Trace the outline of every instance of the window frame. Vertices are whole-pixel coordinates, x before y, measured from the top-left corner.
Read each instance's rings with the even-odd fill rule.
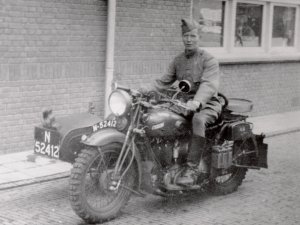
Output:
[[[214,54],[225,54],[227,52],[226,47],[227,40],[229,36],[227,33],[228,29],[228,24],[230,20],[229,19],[229,14],[227,12],[229,11],[229,7],[228,2],[229,1],[231,0],[214,0],[214,1],[225,2],[224,17],[223,37],[223,46],[219,47],[200,47],[207,50],[211,52],[214,52]],[[197,0],[200,1],[200,8],[201,6],[201,0]],[[201,43],[201,38],[200,41]],[[193,15],[192,16],[193,18]]]
[[[225,0],[214,0],[217,1],[225,1],[223,43],[223,47],[201,47],[216,56],[217,59],[221,62],[242,62],[265,61],[281,61],[300,60],[300,0]],[[238,3],[245,3],[263,5],[262,16],[261,43],[261,46],[255,47],[243,47],[235,46],[236,11]],[[295,7],[296,12],[295,15],[295,37],[294,46],[272,46],[273,18],[274,6]],[[201,3],[201,0],[197,0]]]
[[[264,2],[255,1],[239,0],[235,0],[233,1],[234,13],[234,18],[232,26],[233,26],[232,33],[230,34],[234,36],[235,38],[236,20],[236,16],[237,4],[240,3],[245,3],[259,5],[263,6],[262,13],[261,41],[261,46],[253,47],[239,47],[235,46],[235,42],[234,38],[233,39],[233,47],[232,52],[235,53],[246,53],[244,52],[251,53],[262,53],[264,52],[265,44],[265,38],[266,16],[266,3]]]
[[[295,28],[294,39],[294,46],[272,46],[272,41],[273,27],[273,23],[272,24],[271,26],[270,33],[270,43],[269,41],[270,47],[270,53],[273,54],[278,54],[284,52],[291,52],[289,53],[297,52],[298,42],[299,42],[298,31],[297,26],[298,28],[299,18],[299,10],[297,10],[297,5],[291,4],[275,3],[271,3],[270,16],[270,20],[273,22],[273,18],[274,14],[274,8],[275,6],[286,7],[291,7],[295,8],[295,25],[294,30]]]

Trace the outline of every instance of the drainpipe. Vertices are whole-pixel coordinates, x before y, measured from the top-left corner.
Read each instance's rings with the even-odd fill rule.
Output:
[[[108,98],[112,90],[112,85],[114,69],[114,54],[115,34],[115,28],[116,8],[116,0],[108,0],[108,12],[107,33],[106,54],[105,76],[106,78],[105,85],[105,117],[109,115],[110,111],[108,105]]]

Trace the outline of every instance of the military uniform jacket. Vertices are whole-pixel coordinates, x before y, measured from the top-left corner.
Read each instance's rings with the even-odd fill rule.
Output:
[[[206,107],[206,104],[209,108],[213,108],[214,103],[211,101],[214,96],[216,96],[219,88],[219,82],[220,78],[218,61],[214,57],[204,50],[198,49],[190,53],[184,52],[175,57],[173,61],[170,64],[167,73],[160,78],[155,81],[155,85],[157,89],[161,90],[169,88],[176,80],[188,80],[193,84],[192,93],[194,93],[194,100],[195,100],[201,103],[202,108]]]

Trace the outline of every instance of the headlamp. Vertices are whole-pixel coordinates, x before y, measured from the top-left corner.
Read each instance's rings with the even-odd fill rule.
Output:
[[[108,104],[113,114],[117,116],[121,116],[128,112],[132,104],[131,96],[125,91],[121,90],[116,90],[112,92],[109,97]]]

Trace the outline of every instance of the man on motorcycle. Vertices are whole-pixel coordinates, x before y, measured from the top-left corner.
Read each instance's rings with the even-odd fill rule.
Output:
[[[189,149],[187,161],[188,168],[187,168],[185,173],[181,178],[179,182],[184,184],[193,182],[193,173],[198,172],[208,174],[207,167],[204,160],[199,161],[204,157],[205,143],[206,143],[205,134],[205,129],[207,125],[213,123],[217,119],[221,112],[222,107],[217,97],[219,86],[219,66],[217,60],[211,55],[198,46],[200,40],[199,31],[199,24],[192,20],[186,19],[182,19],[182,38],[185,49],[184,52],[176,56],[170,64],[167,73],[159,79],[155,80],[155,87],[159,90],[166,90],[177,80],[189,80],[192,84],[192,93],[193,98],[187,101],[187,105],[193,110],[198,112],[194,114],[192,121],[193,127],[193,134]]]

